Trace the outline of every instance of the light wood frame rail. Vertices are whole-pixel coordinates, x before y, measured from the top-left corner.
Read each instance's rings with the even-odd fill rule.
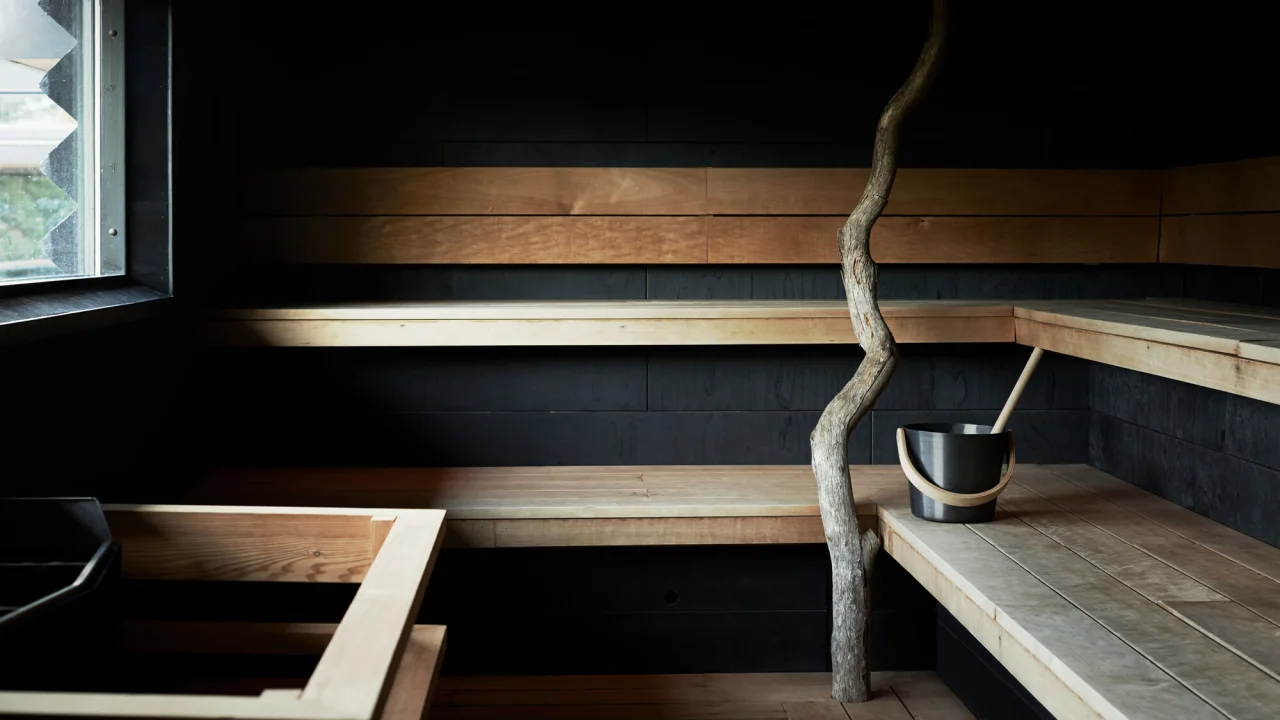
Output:
[[[442,302],[407,304],[378,304],[226,310],[217,312],[205,322],[204,333],[207,344],[238,346],[525,346],[811,344],[857,343],[844,301],[745,301]],[[1012,307],[1006,302],[940,301],[884,301],[881,308],[898,342],[1013,342]]]
[[[434,674],[443,637],[443,628],[414,629],[414,620],[443,536],[445,511],[170,505],[105,506],[113,536],[123,545],[123,576],[144,579],[357,582],[361,585],[341,622],[331,628],[269,629],[259,643],[300,635],[311,648],[328,636],[314,672],[300,691],[266,691],[260,697],[0,691],[0,717],[231,718],[238,720],[370,720],[387,715],[385,705],[397,713],[412,712],[415,699],[392,691],[397,683],[417,683],[425,673]],[[234,629],[243,639],[248,627]],[[221,638],[234,643],[235,632]],[[404,656],[412,661],[401,669]]]

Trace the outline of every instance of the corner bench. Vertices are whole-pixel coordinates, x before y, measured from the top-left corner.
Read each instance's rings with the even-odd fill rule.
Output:
[[[905,478],[893,465],[852,467],[862,523],[880,529],[886,551],[914,576],[1050,711],[1063,718],[1271,718],[1280,703],[1280,551],[1086,466],[1020,465],[995,522],[973,526],[929,523],[910,515]],[[727,543],[823,542],[812,476],[804,466],[674,467],[250,470],[219,472],[195,490],[203,501],[234,496],[241,502],[276,502],[281,496],[315,505],[397,504],[448,510],[448,544],[490,547]]]
[[[910,515],[905,478],[892,466],[855,467],[853,474],[862,525],[880,528],[886,550],[915,577],[1050,711],[1063,718],[1274,718],[1280,705],[1280,551],[1086,466],[1020,466],[994,523],[970,526],[927,523]],[[448,545],[476,547],[668,544],[822,543],[813,478],[804,466],[521,468],[223,471],[195,490],[198,501],[437,507],[449,510]],[[856,343],[841,302],[789,301],[631,301],[618,303],[430,303],[406,306],[257,309],[224,312],[206,325],[207,341],[215,345],[351,346],[366,345],[670,345]],[[1280,311],[1182,300],[932,302],[884,303],[887,318],[902,342],[1014,342],[1280,404]]]

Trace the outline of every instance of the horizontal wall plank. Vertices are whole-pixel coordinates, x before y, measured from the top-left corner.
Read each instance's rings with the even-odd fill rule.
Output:
[[[254,217],[246,223],[242,237],[242,257],[249,262],[289,264],[627,264],[705,263],[706,259],[705,217],[566,216],[562,217],[492,216],[314,217]]]
[[[419,168],[280,169],[259,171],[244,178],[243,207],[252,213],[312,215],[699,215],[705,213],[706,169],[568,168]]]
[[[1160,211],[1160,177],[1157,172],[1132,170],[1000,170],[978,169],[900,169],[885,213],[892,215],[1158,215]],[[712,215],[844,215],[850,213],[861,194],[868,175],[867,169],[708,169],[708,209]]]
[[[867,169],[819,169],[455,167],[451,168],[317,168],[260,170],[244,178],[244,207],[252,213],[312,215],[691,215],[709,214],[800,215],[841,215],[849,213],[862,192]],[[886,213],[893,215],[1156,215],[1160,213],[1160,174],[1133,170],[1043,170],[909,169],[900,171]]]
[[[247,221],[242,238],[243,256],[247,262],[269,264],[512,264],[684,264],[837,263],[836,236],[844,217],[544,217],[509,216],[315,217],[258,217]],[[1142,263],[1157,262],[1158,218],[884,217],[874,227],[872,252],[878,263]]]
[[[1280,268],[1280,214],[1254,214],[1167,216],[1161,219],[1160,262],[1171,263],[1270,268]],[[1276,194],[1280,195],[1280,183]]]
[[[879,263],[1156,263],[1160,219],[1153,217],[1051,217],[1039,218],[997,217],[881,217],[872,232],[872,255]],[[838,263],[837,234],[845,219],[841,217],[711,217],[708,223],[707,261],[714,264],[753,263]]]
[[[1163,204],[1162,211],[1165,215],[1263,211],[1280,211],[1280,157],[1270,157],[1242,161],[1209,164],[1172,168],[1165,171]]]

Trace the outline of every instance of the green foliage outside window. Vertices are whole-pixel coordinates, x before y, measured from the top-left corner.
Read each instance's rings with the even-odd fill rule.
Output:
[[[0,267],[9,262],[47,259],[47,250],[42,242],[52,229],[76,210],[75,202],[47,178],[36,172],[29,174],[0,174]]]

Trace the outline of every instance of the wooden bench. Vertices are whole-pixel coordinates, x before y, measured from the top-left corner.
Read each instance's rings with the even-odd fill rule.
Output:
[[[1019,343],[1275,403],[1280,403],[1280,310],[1186,300],[1116,301],[1068,301],[1018,302],[1014,308],[1017,337]]]
[[[216,346],[605,346],[830,344],[858,342],[843,301],[743,301],[617,301],[380,303],[303,307],[231,309],[215,312],[205,324],[205,342]],[[1027,301],[883,301],[882,310],[899,343],[1019,343],[1280,404],[1280,310],[1175,299],[1169,300]]]
[[[863,525],[880,528],[886,550],[915,577],[1048,709],[1063,718],[1271,718],[1280,703],[1280,551],[1086,466],[1020,465],[994,523],[969,526],[928,523],[911,515],[902,471],[892,466],[856,466],[852,470]],[[232,496],[251,502],[275,502],[284,496],[319,505],[397,504],[448,509],[447,541],[455,545],[493,547],[731,543],[823,542],[811,470],[802,466],[519,468],[223,471],[195,490],[202,499]]]
[[[430,507],[448,510],[446,547],[524,547],[544,546],[824,543],[812,471],[806,466],[620,466],[612,467],[299,469],[225,470],[214,473],[193,490],[188,499],[201,503],[234,496],[238,502],[272,505],[289,498],[321,506],[393,505],[403,507]],[[906,487],[900,471],[892,466],[858,466],[855,484],[859,513],[868,526],[875,525],[876,496]]]
[[[1274,718],[1280,699],[1280,576],[1280,551],[1086,466],[1019,467],[1013,487],[998,501],[1002,511],[994,523],[967,526],[929,523],[913,517],[904,498],[880,498],[879,515],[886,550],[928,589],[1049,711],[1062,718]]]
[[[530,346],[805,344],[857,343],[844,301],[645,301],[503,302],[488,301],[373,304],[227,310],[218,312],[205,325],[205,338],[211,344],[253,346]],[[1013,310],[1009,303],[974,301],[887,301],[881,306],[891,329],[902,343],[971,342],[1013,342]]]

